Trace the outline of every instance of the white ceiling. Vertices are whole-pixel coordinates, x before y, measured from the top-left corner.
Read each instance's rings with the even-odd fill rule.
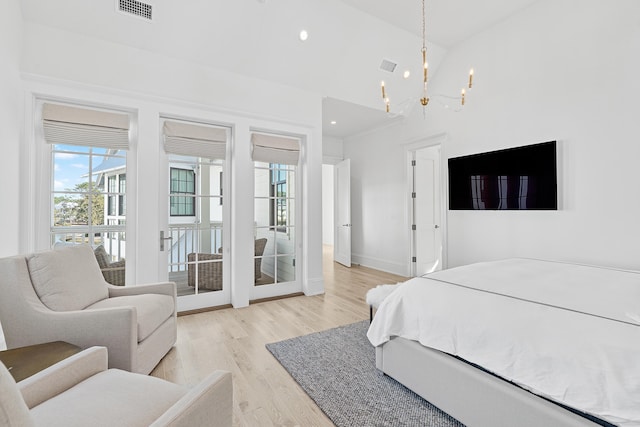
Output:
[[[427,19],[426,24],[427,37],[430,41],[443,47],[448,48],[501,21],[532,4],[537,0],[426,0],[425,6]],[[341,0],[341,1],[397,27],[402,28],[422,38],[422,4],[420,0]]]
[[[402,67],[409,67],[421,45],[421,2],[417,0],[254,0],[147,0],[153,7],[154,18],[152,23],[116,12],[116,0],[21,0],[23,15],[26,21],[49,26],[194,62],[252,77],[285,84],[323,96],[323,129],[327,135],[343,139],[381,122],[382,107],[377,90],[382,72],[377,69],[383,57],[397,60]],[[526,7],[538,0],[427,0],[427,36],[436,64],[448,48]],[[309,30],[309,40],[302,44],[296,37],[302,28]],[[398,99],[405,99],[401,81],[395,87]],[[330,126],[329,120],[336,120],[338,125]],[[412,95],[414,87],[405,84]]]
[[[324,98],[322,107],[323,115],[323,135],[340,139],[357,134],[382,126],[390,124],[396,120],[397,116],[388,114],[382,109],[375,109],[344,101],[333,98]]]
[[[465,0],[427,0],[425,4],[426,14],[426,32],[428,41],[445,48],[451,48],[456,44],[498,23],[535,2],[537,0],[485,0],[481,1]],[[331,102],[325,99],[323,103],[323,133],[338,138],[345,138],[386,122],[380,116],[381,110],[364,110],[355,104]],[[422,38],[422,3],[418,0],[340,0],[361,11],[371,15]],[[343,123],[349,123],[343,128],[331,127],[330,122],[333,117],[339,117]]]

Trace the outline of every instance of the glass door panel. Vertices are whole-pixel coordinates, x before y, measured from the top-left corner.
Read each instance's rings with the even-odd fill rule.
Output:
[[[168,221],[169,235],[167,240],[170,247],[167,249],[169,280],[176,282],[178,289],[178,296],[198,295],[224,290],[223,213],[222,185],[224,161],[193,157],[180,156],[171,154],[168,158],[169,162],[169,217]]]
[[[296,244],[294,227],[296,214],[295,205],[295,166],[270,163],[255,162],[255,227],[256,249],[255,257],[256,269],[255,286],[268,285],[296,281],[296,268],[295,264]],[[265,250],[260,251],[263,245]]]

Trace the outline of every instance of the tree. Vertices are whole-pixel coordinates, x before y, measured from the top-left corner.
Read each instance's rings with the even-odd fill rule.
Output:
[[[58,195],[54,199],[54,222],[55,226],[84,225],[89,224],[89,211],[91,211],[91,225],[104,225],[104,196],[98,186],[91,182],[84,182],[75,185],[74,189],[65,189],[73,194]]]

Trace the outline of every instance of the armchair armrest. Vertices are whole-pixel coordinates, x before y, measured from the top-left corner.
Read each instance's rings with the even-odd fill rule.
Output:
[[[187,427],[197,425],[205,425],[215,427],[228,427],[232,426],[233,400],[233,393],[232,376],[230,372],[222,371],[215,371],[193,388],[153,423],[149,427]]]
[[[135,366],[137,354],[137,317],[135,307],[122,307],[61,312],[55,312],[41,305],[36,307],[27,306],[30,310],[22,312],[22,333],[18,340],[14,340],[12,347],[16,347],[54,341],[65,341],[85,349],[94,346],[97,341],[109,349],[109,366],[127,370],[131,370]]]
[[[21,381],[17,385],[28,407],[32,408],[45,401],[69,389],[77,384],[94,375],[107,369],[107,348],[95,346],[85,350],[61,361]]]
[[[161,283],[141,284],[142,285],[118,286],[108,285],[109,297],[113,297],[135,295],[146,294],[151,293],[162,294],[176,297],[177,288],[175,282],[159,282]]]

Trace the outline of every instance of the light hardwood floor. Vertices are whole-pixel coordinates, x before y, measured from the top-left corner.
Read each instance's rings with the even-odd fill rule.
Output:
[[[301,296],[253,304],[248,307],[239,309],[225,309],[178,317],[178,339],[176,345],[153,371],[152,375],[180,384],[193,385],[212,371],[218,369],[228,370],[233,373],[234,402],[234,426],[332,426],[331,422],[266,349],[265,344],[368,319],[369,309],[365,302],[365,295],[368,289],[383,283],[396,283],[406,278],[359,266],[347,268],[332,261],[332,247],[324,246],[323,261],[325,294],[311,297]]]

